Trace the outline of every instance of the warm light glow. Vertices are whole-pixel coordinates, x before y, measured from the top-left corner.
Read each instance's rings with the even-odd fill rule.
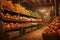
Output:
[[[44,18],[46,17],[45,15]]]
[[[50,15],[48,14],[50,13],[46,13],[46,16]]]
[[[41,10],[41,12],[46,12],[46,9],[42,9],[44,10]]]
[[[47,13],[48,10],[44,8],[45,9],[39,9],[39,12],[44,14]]]

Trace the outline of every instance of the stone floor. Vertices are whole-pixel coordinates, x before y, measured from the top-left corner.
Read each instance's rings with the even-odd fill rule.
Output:
[[[42,32],[48,27],[46,26],[42,26],[41,28],[31,32],[24,35],[18,38],[12,40],[43,40],[42,36]]]

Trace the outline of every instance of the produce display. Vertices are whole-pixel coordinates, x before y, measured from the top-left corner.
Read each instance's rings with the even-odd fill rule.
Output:
[[[13,15],[13,16],[8,13],[4,14],[5,13],[1,13],[3,19],[7,19],[14,20],[19,20],[20,17],[16,15]]]
[[[13,13],[9,14],[11,13],[5,13],[1,12],[2,19],[7,21],[8,20],[23,21],[27,21],[24,23],[17,23],[19,22],[16,23],[12,22],[8,23],[6,22],[2,22],[2,23],[4,27],[2,28],[7,29],[8,29],[20,27],[28,27],[32,25],[38,25],[40,22],[41,21],[43,20],[38,18],[34,19],[36,18],[31,18],[23,16],[14,15],[10,15]],[[23,14],[24,16],[24,14],[27,15],[31,16],[32,14],[33,17],[37,17],[38,15],[30,10],[27,10],[26,8],[19,4],[15,4],[15,2],[13,5],[12,1],[8,1],[4,0],[2,3],[2,7],[11,11]],[[35,22],[30,22],[30,21],[34,21]]]
[[[2,2],[2,7],[10,10],[13,11],[23,14],[31,16],[30,15],[30,14],[28,10],[26,8],[19,4],[13,4],[12,1],[6,1],[6,0]]]
[[[44,34],[49,35],[57,35],[57,31],[52,29],[49,29],[49,28],[45,30]]]
[[[24,30],[25,32],[28,31],[32,31],[32,28],[38,29],[37,28],[38,25],[39,27],[40,21],[41,21],[43,20],[37,17],[38,15],[34,13],[30,13],[29,10],[26,9],[26,8],[19,4],[14,3],[13,4],[11,0],[3,0],[2,5],[2,9],[0,14],[1,16],[1,20],[0,20],[2,25],[0,25],[2,27],[1,31],[2,29],[4,36],[1,37],[6,38],[3,40],[7,39],[10,40],[10,38],[12,38],[16,36],[20,36],[20,35],[24,33]],[[25,30],[26,28],[28,30]],[[31,15],[32,15],[32,16],[31,17]],[[35,27],[33,27],[33,26],[34,26]],[[34,30],[35,29],[33,29],[33,30]],[[10,32],[11,32],[11,33],[10,34]],[[16,35],[16,34],[17,34],[18,35]]]
[[[48,31],[49,32],[49,31],[52,32],[53,31],[53,32],[57,32],[58,33],[58,31],[60,29],[60,17],[56,17],[52,23],[50,23],[50,25],[48,26],[48,30],[50,30]],[[45,31],[47,31],[47,29]],[[54,30],[54,31],[53,30]]]
[[[59,37],[60,36],[60,17],[58,16],[53,21],[52,23],[51,22],[47,29],[43,32],[43,39],[46,40],[46,37],[49,37],[48,40],[51,39],[51,40],[54,39],[57,40],[58,38],[57,37]],[[45,35],[45,36],[44,36]],[[51,38],[50,38],[51,37]],[[45,39],[44,38],[45,38]],[[55,38],[56,38],[56,39]]]
[[[26,17],[20,17],[20,20],[23,21],[31,21],[31,19]]]
[[[31,16],[35,17],[39,17],[38,13],[36,12],[34,12],[30,10],[28,10]]]
[[[4,0],[2,3],[2,7],[5,8],[6,8],[10,10],[15,11],[14,6],[12,3],[12,1],[8,1]]]
[[[42,22],[42,19],[40,18],[35,19],[39,22]]]
[[[32,24],[30,22],[20,23],[10,23],[2,22],[3,26],[4,29],[7,30],[16,28],[27,27],[31,26]]]
[[[30,15],[30,14],[28,10],[24,7],[23,7],[19,4],[14,4],[15,10],[16,11],[23,14],[31,16]]]
[[[2,22],[3,28],[6,30],[8,30],[16,28],[22,28],[20,27],[24,28],[22,27],[28,27],[34,25],[38,25],[39,24],[39,20],[40,22],[41,20],[37,18],[37,19],[25,17],[18,16],[16,15],[12,15],[8,13],[5,13],[1,12],[1,15],[4,21],[5,18],[7,20],[5,21],[10,20],[16,20],[17,21],[18,20],[23,21],[27,21],[23,23],[24,22],[20,23],[16,22],[17,23],[13,22]],[[30,21],[36,21],[34,22],[28,22]]]
[[[39,22],[43,20],[40,18],[41,19],[37,18],[36,19],[32,18],[24,17],[23,15],[23,17],[16,15],[11,15],[8,13],[4,14],[2,11],[1,14],[3,19],[11,20],[20,21],[18,20],[23,21],[34,21],[38,23]]]
[[[39,17],[38,13],[36,12],[34,12],[30,10],[28,10],[20,4],[13,4],[12,1],[8,1],[4,0],[2,3],[2,7],[11,11],[16,12],[22,14],[29,15],[27,16]]]
[[[27,21],[24,23],[20,23],[16,22],[18,23],[9,22],[11,23],[3,22],[2,21],[3,27],[5,30],[10,29],[18,28],[23,27],[28,27],[34,25],[38,25],[39,23],[39,19],[30,18],[26,17],[16,16],[18,15],[12,15],[8,13],[4,14],[6,13],[1,12],[1,15],[3,19],[10,20],[16,20],[17,21],[18,20],[23,21]],[[34,22],[28,22],[30,21],[36,21]]]

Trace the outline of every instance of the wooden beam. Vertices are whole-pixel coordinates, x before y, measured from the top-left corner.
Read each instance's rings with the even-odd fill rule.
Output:
[[[41,1],[40,0],[36,0],[36,4],[39,5],[41,5]]]
[[[43,6],[47,7],[48,6],[49,7],[53,5],[49,4],[44,5],[46,4],[42,4],[40,5],[36,5],[38,6],[34,5],[31,7],[42,7],[40,6],[44,7]]]
[[[50,0],[46,0],[47,4],[50,4]]]
[[[41,6],[41,0],[39,0],[40,4]]]
[[[36,3],[32,6],[36,6],[38,4],[37,1],[38,0],[34,0],[35,2]]]
[[[36,0],[37,2],[37,3],[41,4],[40,1],[41,0]]]
[[[59,16],[59,1],[56,0],[55,3],[56,3],[55,6],[55,12],[56,16]]]
[[[54,0],[54,4],[55,2],[55,0]]]
[[[47,4],[46,0],[44,0],[45,4]]]
[[[52,0],[50,0],[51,5],[52,4]]]
[[[33,6],[35,4],[35,0],[27,0],[26,3],[31,6]]]
[[[59,4],[59,16],[60,16],[60,4]],[[59,2],[60,3],[60,2]]]
[[[57,0],[51,0],[51,4],[55,4],[55,1]]]
[[[27,1],[28,0],[20,0],[20,3],[23,3]]]
[[[45,1],[43,4],[43,0],[40,0],[40,5],[43,5],[41,4],[45,5]]]
[[[30,2],[27,0],[26,3],[31,6],[32,6]]]
[[[45,6],[45,4],[44,0],[41,0],[41,4],[44,4]]]
[[[32,3],[36,4],[36,0],[31,0],[31,2],[34,2]]]

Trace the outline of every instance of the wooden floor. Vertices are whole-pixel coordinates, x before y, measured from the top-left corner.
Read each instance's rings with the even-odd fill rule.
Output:
[[[48,27],[46,26],[42,26],[41,28],[31,32],[24,35],[20,37],[13,39],[14,40],[43,40],[42,36],[42,32]]]

